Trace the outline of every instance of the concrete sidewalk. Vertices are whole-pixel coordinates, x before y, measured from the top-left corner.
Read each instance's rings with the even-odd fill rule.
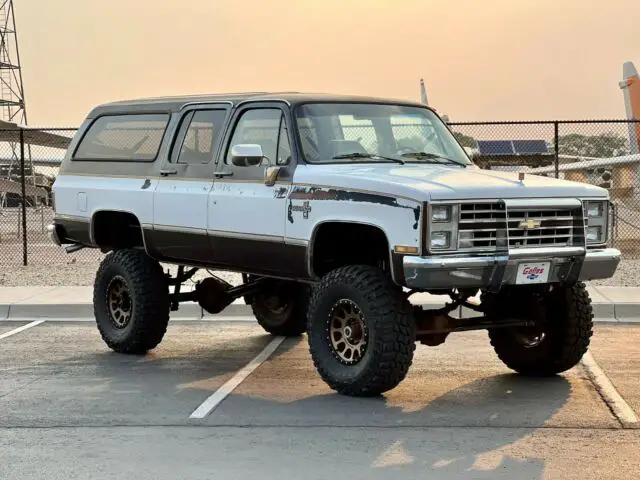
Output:
[[[16,320],[46,318],[53,319],[93,319],[92,287],[0,287],[0,320]],[[640,287],[600,287],[588,286],[593,303],[596,321],[600,323],[640,323]],[[177,312],[172,312],[172,319],[191,320],[233,316],[252,316],[251,310],[241,298],[217,315],[211,315],[205,312],[196,303],[183,303]],[[412,303],[426,305],[441,306],[449,297],[416,294],[411,297]],[[476,314],[463,307],[460,312],[464,317]]]

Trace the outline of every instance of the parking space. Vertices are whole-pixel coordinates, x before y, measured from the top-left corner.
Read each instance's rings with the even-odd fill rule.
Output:
[[[0,321],[0,335],[10,332],[30,322],[12,322]]]
[[[490,346],[485,331],[451,335],[444,345],[436,347],[418,346],[412,368],[404,382],[381,398],[357,399],[335,395],[321,380],[313,367],[305,340],[282,345],[288,349],[259,368],[215,411],[206,419],[206,423],[228,425],[352,426],[471,427],[617,427],[617,422],[580,365],[563,376],[546,379],[526,379],[515,375],[500,363]]]
[[[596,327],[592,340],[592,355],[618,392],[635,412],[640,417],[640,326],[629,325],[609,326],[603,326]]]
[[[273,338],[252,322],[172,322],[162,344],[146,356],[119,355],[106,348],[93,322],[46,322],[0,340],[0,426],[90,425],[158,425],[403,427],[498,427],[521,428],[555,427],[578,428],[616,428],[621,427],[582,365],[558,377],[543,379],[521,378],[506,368],[495,355],[484,331],[451,335],[445,344],[437,347],[417,346],[414,362],[407,378],[396,388],[382,397],[368,399],[343,397],[330,390],[315,371],[305,337],[285,340],[268,356],[264,348],[273,345]],[[638,345],[640,327],[597,327],[591,353],[634,410],[640,411]],[[219,396],[204,418],[188,418],[212,396]],[[28,323],[9,322],[1,325],[0,335]],[[246,365],[261,354],[265,358],[247,371]],[[220,388],[231,378],[235,382],[222,396]]]
[[[47,322],[0,341],[0,425],[148,425],[186,422],[190,412],[262,350],[271,338],[251,323],[235,324],[183,322],[171,324],[162,345],[146,356],[119,355],[107,349],[93,323]]]
[[[184,321],[172,323],[162,344],[146,356],[119,355],[107,349],[93,322],[47,321],[0,340],[0,447],[9,461],[0,468],[1,478],[43,478],[36,475],[54,456],[60,460],[59,478],[87,478],[98,470],[113,472],[113,478],[126,478],[129,471],[140,471],[141,478],[172,478],[226,471],[238,478],[297,476],[307,478],[348,477],[390,478],[400,473],[419,476],[429,472],[439,478],[458,478],[473,472],[474,478],[551,478],[572,471],[576,478],[626,478],[640,466],[636,452],[640,442],[640,429],[623,429],[582,364],[555,379],[522,379],[502,365],[490,347],[485,331],[451,335],[445,344],[434,348],[418,345],[413,366],[403,384],[380,398],[351,398],[337,395],[324,384],[311,363],[306,337],[285,340],[268,356],[276,341],[249,319],[242,321]],[[594,335],[591,354],[624,398],[638,413],[640,374],[637,362],[640,327],[598,326]],[[193,412],[218,395],[214,408],[203,418],[190,418]],[[0,322],[0,335],[29,323]],[[129,454],[115,468],[111,459],[125,448]],[[178,471],[174,469],[175,459],[180,459]]]

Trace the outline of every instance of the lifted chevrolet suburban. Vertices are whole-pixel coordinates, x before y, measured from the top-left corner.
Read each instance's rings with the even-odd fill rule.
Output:
[[[94,303],[96,324],[107,346],[120,353],[144,353],[161,343],[171,314],[183,302],[196,302],[209,313],[219,313],[239,297],[252,307],[258,323],[269,333],[286,337],[307,334],[310,352],[319,375],[335,392],[357,396],[378,395],[395,387],[404,379],[412,363],[416,342],[432,346],[441,344],[451,332],[485,329],[500,360],[522,375],[554,375],[574,367],[588,349],[594,316],[584,280],[611,278],[620,262],[620,251],[608,247],[609,192],[596,186],[538,176],[478,169],[435,111],[419,103],[376,98],[290,93],[247,93],[239,94],[146,99],[98,105],[88,115],[72,141],[53,187],[56,219],[49,229],[52,240],[69,252],[88,247],[105,252],[94,283]],[[180,289],[199,269],[240,272],[244,283],[235,286],[211,274],[189,291]],[[419,291],[444,296],[441,309],[412,305],[410,297]],[[163,271],[162,263],[177,265],[175,277]]]

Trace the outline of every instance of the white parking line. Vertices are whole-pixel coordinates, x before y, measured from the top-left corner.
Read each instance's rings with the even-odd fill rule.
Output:
[[[242,369],[237,372],[233,377],[226,382],[200,405],[188,418],[200,419],[205,417],[215,408],[243,381],[257,368],[271,356],[280,345],[284,341],[285,337],[275,337],[257,356]]]
[[[10,331],[3,334],[0,334],[0,340],[11,336],[38,325],[45,322],[47,320],[41,319],[43,320],[37,320]]]
[[[624,425],[634,424],[638,423],[638,419],[635,413],[619,393],[597,363],[589,351],[582,357],[582,362],[593,382],[607,404],[611,409],[620,422]]]

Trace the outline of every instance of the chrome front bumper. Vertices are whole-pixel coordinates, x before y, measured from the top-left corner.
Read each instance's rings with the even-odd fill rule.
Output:
[[[503,285],[515,285],[519,265],[528,262],[550,262],[549,278],[546,283],[571,283],[579,280],[584,281],[609,278],[613,276],[620,261],[620,251],[614,248],[591,249],[586,251],[581,247],[565,247],[561,248],[532,248],[512,250],[507,254],[425,257],[404,256],[403,261],[405,284],[408,288],[433,289],[468,288],[498,289]]]

